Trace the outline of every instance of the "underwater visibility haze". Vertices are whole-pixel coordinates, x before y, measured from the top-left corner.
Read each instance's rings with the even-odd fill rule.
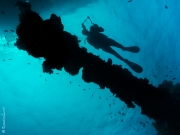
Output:
[[[14,135],[180,135],[180,61],[179,57],[180,49],[179,45],[180,43],[180,29],[179,24],[180,2],[176,0],[173,1],[167,0],[158,1],[152,0],[141,1],[139,0],[32,0],[0,0],[0,81],[1,134]]]

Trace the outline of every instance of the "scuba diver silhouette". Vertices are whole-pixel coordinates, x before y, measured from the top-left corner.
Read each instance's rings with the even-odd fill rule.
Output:
[[[134,71],[138,73],[141,73],[143,70],[143,68],[137,64],[130,61],[122,57],[115,51],[111,48],[111,46],[119,48],[123,50],[124,51],[128,51],[134,53],[138,53],[140,50],[140,48],[136,46],[126,47],[125,47],[119,43],[103,34],[101,32],[105,31],[104,30],[103,28],[98,26],[98,25],[93,23],[90,18],[89,15],[86,20],[82,23],[82,29],[83,27],[82,34],[86,36],[87,36],[87,42],[95,48],[98,49],[102,49],[104,51],[113,55],[124,62]],[[84,24],[88,19],[89,19],[92,25],[90,28],[90,31],[87,30]]]

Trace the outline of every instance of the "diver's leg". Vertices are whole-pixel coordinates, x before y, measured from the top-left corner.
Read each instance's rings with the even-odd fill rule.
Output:
[[[109,46],[110,47],[105,47],[105,46],[101,48],[102,50],[113,55],[119,59],[123,61],[126,60],[122,57],[115,51]]]
[[[109,40],[105,41],[111,46],[119,48],[123,50],[124,50],[125,47],[121,44],[110,38],[107,39]]]
[[[138,73],[141,73],[143,70],[143,68],[137,64],[130,61],[126,59],[125,59],[122,57],[115,51],[110,47],[105,47],[103,48],[102,49],[102,50],[113,55],[124,62],[134,71]]]
[[[116,47],[122,49],[124,51],[128,51],[134,53],[136,53],[140,51],[140,48],[137,46],[124,47],[123,45],[110,38],[108,38],[108,41],[107,41],[110,46]]]

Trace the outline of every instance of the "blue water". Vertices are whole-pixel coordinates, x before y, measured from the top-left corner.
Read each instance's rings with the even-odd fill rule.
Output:
[[[19,50],[13,45],[15,41],[16,35],[12,34],[8,34],[8,39],[5,39],[3,32],[5,27],[0,26],[1,33],[0,36],[0,101],[1,113],[5,111],[5,117],[0,116],[6,121],[0,121],[0,127],[5,124],[5,134],[10,135],[146,135],[156,135],[157,132],[151,124],[153,120],[141,114],[141,109],[137,105],[135,109],[127,109],[126,105],[112,94],[108,89],[100,90],[98,85],[91,83],[85,83],[82,79],[82,68],[77,76],[71,76],[63,70],[61,71],[54,70],[54,74],[47,74],[42,72],[42,65],[43,59],[36,59],[28,55],[26,51]],[[48,19],[51,13],[55,13],[61,17],[65,30],[78,36],[81,41],[79,45],[85,47],[94,54],[107,61],[108,58],[112,58],[114,64],[121,64],[123,68],[127,68],[131,71],[133,75],[139,78],[148,78],[151,84],[157,87],[164,80],[172,80],[172,78],[177,78],[172,82],[175,84],[180,82],[180,62],[179,58],[180,48],[180,36],[179,32],[180,30],[179,23],[180,1],[160,0],[162,1],[152,0],[132,0],[132,3],[127,0],[104,0],[92,1],[88,0],[88,3],[81,5],[81,2],[69,1],[63,5],[58,5],[55,0],[52,8],[45,10],[40,10],[40,14],[43,19]],[[105,29],[104,34],[125,46],[137,45],[141,49],[139,53],[135,54],[128,52],[124,52],[118,48],[113,48],[123,57],[137,63],[143,67],[143,72],[139,74],[134,72],[124,63],[113,56],[101,50],[96,50],[86,42],[84,37],[81,32],[82,31],[81,24],[87,17],[89,15],[92,21]],[[150,123],[143,127],[139,122]],[[85,24],[88,28],[92,25],[88,21]],[[7,21],[6,27],[11,28]],[[119,111],[125,114],[125,116],[118,113]],[[9,42],[9,46],[3,46]],[[164,8],[166,4],[168,9]],[[170,76],[166,77],[167,73]],[[71,13],[71,7],[73,10]]]

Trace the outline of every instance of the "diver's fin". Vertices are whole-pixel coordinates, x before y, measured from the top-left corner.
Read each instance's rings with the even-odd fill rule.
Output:
[[[123,61],[134,71],[138,73],[141,73],[143,70],[143,68],[137,64],[130,61],[126,59]]]
[[[134,53],[138,53],[140,50],[141,49],[137,46],[133,46],[129,47],[123,47],[124,52],[125,51],[128,51]]]

